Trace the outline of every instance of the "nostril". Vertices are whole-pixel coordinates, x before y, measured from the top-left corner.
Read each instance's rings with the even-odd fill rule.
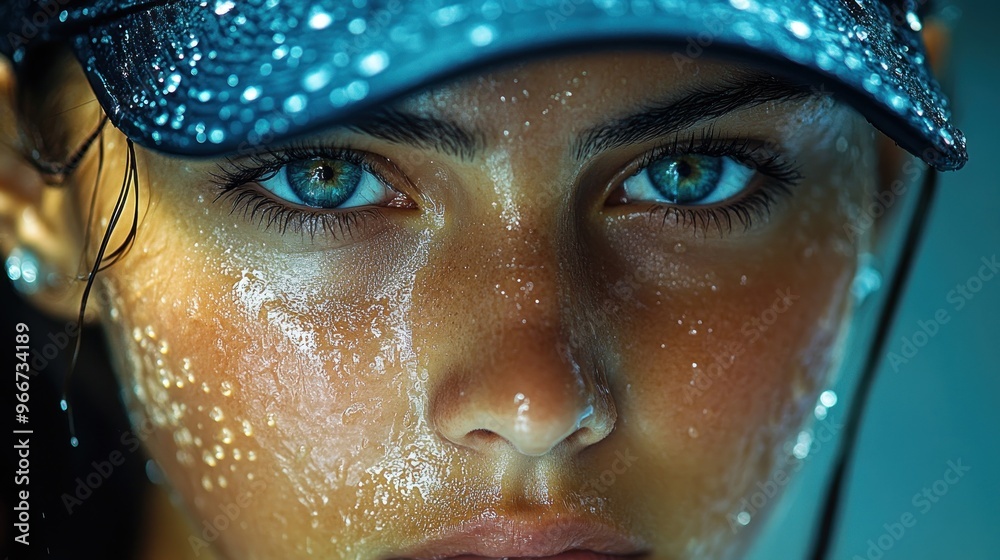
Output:
[[[471,444],[475,445],[487,443],[493,443],[504,438],[494,432],[487,429],[476,429],[469,432],[465,435],[465,439]]]

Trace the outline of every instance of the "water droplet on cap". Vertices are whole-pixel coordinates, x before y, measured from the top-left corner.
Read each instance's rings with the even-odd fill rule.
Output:
[[[235,2],[232,0],[218,0],[215,5],[214,11],[216,15],[223,15],[227,13],[232,10],[235,6]]]
[[[389,55],[383,50],[377,50],[361,58],[358,63],[358,69],[364,76],[369,77],[373,76],[383,71],[389,64]]]
[[[318,7],[314,7],[309,17],[308,22],[310,27],[317,30],[323,29],[329,26],[333,21],[332,16]]]

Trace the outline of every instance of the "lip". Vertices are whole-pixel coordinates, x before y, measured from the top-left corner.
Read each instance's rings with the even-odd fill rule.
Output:
[[[523,558],[558,560],[617,560],[627,558],[639,558],[647,554],[642,541],[603,523],[563,516],[528,520],[496,516],[473,519],[445,529],[437,535],[405,553],[392,556],[393,560],[485,560],[493,558],[513,560]]]

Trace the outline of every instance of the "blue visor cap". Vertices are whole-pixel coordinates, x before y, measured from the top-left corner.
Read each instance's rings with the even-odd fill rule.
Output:
[[[192,157],[220,156],[357,119],[360,112],[485,65],[556,51],[637,46],[673,50],[677,64],[691,62],[703,53],[765,68],[771,73],[811,84],[851,105],[899,145],[939,170],[959,169],[967,160],[964,135],[952,124],[948,102],[930,71],[920,32],[917,1],[859,0],[497,0],[444,2],[440,0],[197,0],[151,1],[6,0],[0,9],[1,45],[17,66],[37,43],[65,40],[72,46],[111,122],[136,143],[159,152]]]

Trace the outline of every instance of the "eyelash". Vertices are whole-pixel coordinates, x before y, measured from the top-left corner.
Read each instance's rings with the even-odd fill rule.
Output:
[[[281,235],[290,230],[299,233],[308,233],[311,239],[318,233],[325,232],[337,239],[353,238],[354,231],[364,220],[383,218],[378,208],[361,208],[335,211],[314,209],[295,206],[280,201],[248,185],[274,177],[285,165],[297,161],[317,158],[342,160],[360,167],[374,176],[391,190],[396,191],[386,176],[399,174],[390,172],[386,165],[370,153],[344,148],[316,147],[300,145],[293,145],[279,150],[268,150],[252,154],[243,159],[230,159],[212,175],[213,181],[221,191],[214,201],[229,198],[232,202],[231,213],[241,212],[246,219],[265,230],[274,226]]]
[[[211,177],[220,191],[215,201],[228,198],[232,201],[231,213],[242,212],[244,218],[265,230],[274,226],[281,235],[289,230],[314,236],[324,231],[337,239],[352,238],[355,230],[365,220],[383,218],[377,207],[334,211],[291,206],[247,185],[272,178],[286,164],[300,160],[317,158],[342,160],[357,165],[374,176],[391,190],[395,190],[387,176],[400,176],[370,153],[350,149],[293,145],[279,150],[268,150],[250,155],[243,159],[230,159]],[[802,179],[799,169],[769,149],[767,143],[747,138],[720,138],[711,128],[699,136],[692,136],[685,141],[679,136],[650,150],[628,167],[634,170],[643,169],[659,159],[673,155],[694,154],[716,157],[729,157],[751,168],[768,179],[762,185],[736,201],[718,206],[683,206],[654,204],[646,211],[650,220],[659,219],[663,227],[671,217],[683,225],[690,225],[696,235],[714,224],[720,235],[732,234],[735,220],[746,231],[750,230],[755,220],[768,217],[772,206],[778,197],[791,195],[791,188]]]
[[[708,129],[699,136],[691,136],[686,141],[678,136],[666,143],[653,148],[628,167],[638,171],[665,157],[687,154],[696,154],[714,157],[729,157],[763,175],[766,179],[760,186],[733,202],[717,206],[684,206],[661,204],[653,204],[646,210],[650,220],[660,219],[662,228],[666,226],[668,219],[673,218],[679,224],[691,227],[694,234],[708,229],[713,223],[720,236],[731,234],[736,221],[746,231],[752,229],[755,219],[766,219],[770,214],[771,208],[778,198],[791,195],[791,189],[801,181],[802,177],[798,167],[771,150],[768,143],[746,137],[720,138],[713,129]]]

